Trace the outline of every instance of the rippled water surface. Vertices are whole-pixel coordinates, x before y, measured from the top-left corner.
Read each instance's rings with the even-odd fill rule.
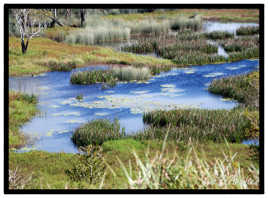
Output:
[[[78,150],[73,144],[70,138],[75,128],[88,121],[95,119],[104,118],[112,120],[116,118],[120,121],[121,125],[126,128],[126,133],[132,133],[143,129],[142,114],[145,112],[157,109],[162,109],[187,108],[192,107],[210,109],[230,109],[238,105],[235,101],[224,99],[220,96],[215,95],[208,92],[207,88],[213,79],[220,78],[232,75],[244,74],[256,69],[259,63],[258,60],[244,60],[238,62],[174,69],[154,77],[147,82],[127,82],[119,83],[114,87],[109,89],[103,90],[101,84],[89,85],[73,85],[69,82],[71,73],[80,70],[108,69],[107,66],[91,67],[76,69],[71,72],[50,72],[33,77],[15,77],[9,78],[9,85],[10,89],[39,95],[39,102],[38,107],[43,114],[34,118],[29,122],[25,124],[21,130],[35,140],[33,145],[21,149],[21,151],[27,151],[31,149],[45,150],[51,152],[61,152],[61,151],[74,153]],[[83,100],[77,100],[75,96],[83,94]]]

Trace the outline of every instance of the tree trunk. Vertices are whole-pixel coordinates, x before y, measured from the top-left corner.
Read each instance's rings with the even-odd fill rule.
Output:
[[[27,50],[29,41],[29,40],[28,38],[25,46],[24,39],[21,39],[21,41],[22,53],[25,54]]]
[[[84,26],[85,16],[85,9],[80,9],[81,25],[82,28]]]

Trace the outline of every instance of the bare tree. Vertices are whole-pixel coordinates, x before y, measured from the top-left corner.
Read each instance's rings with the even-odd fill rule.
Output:
[[[39,36],[42,31],[47,27],[45,19],[46,18],[45,13],[44,11],[36,9],[13,9],[13,12],[16,19],[16,26],[18,29],[20,33],[21,43],[22,53],[25,54],[27,50],[30,39],[34,37]],[[25,42],[26,38],[27,40],[25,44]]]
[[[82,28],[84,25],[85,18],[86,14],[86,10],[84,9],[80,9],[81,25]]]

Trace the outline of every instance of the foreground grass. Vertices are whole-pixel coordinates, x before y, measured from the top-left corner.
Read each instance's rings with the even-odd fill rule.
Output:
[[[26,143],[26,138],[19,130],[19,128],[33,117],[38,111],[37,106],[36,108],[37,98],[34,96],[30,96],[25,94],[21,94],[16,92],[10,91],[9,94],[9,148],[18,148],[22,146]]]
[[[33,151],[25,153],[18,153],[10,152],[9,157],[10,169],[13,170],[18,166],[18,175],[28,179],[31,175],[31,180],[25,185],[25,189],[78,189],[99,188],[101,182],[95,184],[91,184],[86,180],[76,181],[72,181],[65,172],[73,167],[73,164],[78,163],[79,156],[75,154],[57,153],[51,153],[40,151]],[[238,153],[232,163],[233,167],[238,174],[238,166],[244,175],[243,178],[249,188],[258,189],[258,178],[255,172],[251,173],[248,168],[253,163],[258,170],[258,161],[252,161],[250,154],[251,150],[248,145],[230,144],[228,149],[225,144],[192,144],[192,147],[185,143],[177,143],[173,141],[168,141],[164,150],[163,161],[170,162],[176,156],[178,163],[173,168],[181,169],[186,167],[182,164],[191,161],[193,168],[197,168],[198,163],[198,159],[202,159],[212,168],[215,163],[220,160],[226,165],[224,161],[225,157],[222,152],[223,150],[227,155]],[[140,169],[133,154],[133,150],[144,164],[147,158],[153,159],[157,152],[161,153],[163,141],[139,141],[131,139],[120,139],[122,140],[107,141],[102,145],[103,151],[103,156],[107,165],[105,177],[102,189],[127,189],[131,187],[125,174],[122,164],[126,167],[128,171],[132,169],[132,179],[138,181],[138,173]],[[196,181],[192,180],[189,184],[188,188],[201,188],[201,185],[195,184]],[[251,182],[246,182],[251,180],[256,181],[255,185],[248,185]],[[161,186],[167,188],[178,188],[178,186]],[[238,188],[240,187],[229,185],[225,188]],[[190,152],[189,148],[195,148],[196,153]],[[144,154],[147,149],[149,149],[148,157]],[[185,174],[181,175],[190,178],[190,174]],[[206,173],[199,169],[200,174]],[[208,185],[206,188],[216,188]],[[185,185],[181,188],[187,188]]]
[[[117,52],[111,48],[107,48],[95,46],[72,45],[64,43],[59,43],[46,38],[34,38],[29,44],[29,48],[26,54],[22,55],[20,47],[20,38],[10,37],[9,40],[9,75],[11,76],[28,75],[57,70],[62,71],[67,71],[73,68],[78,67],[86,66],[96,64],[118,64],[140,66],[162,67],[175,65],[170,60],[162,59],[146,56],[141,56],[130,53]]]

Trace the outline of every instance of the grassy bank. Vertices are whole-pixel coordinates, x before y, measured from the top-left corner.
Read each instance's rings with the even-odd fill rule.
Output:
[[[225,97],[232,98],[239,101],[239,102],[244,104],[247,107],[253,109],[258,109],[259,107],[259,71],[255,72],[253,72],[249,74],[226,78],[215,80],[211,83],[208,89],[211,92],[215,94],[219,94]]]
[[[20,39],[13,37],[9,37],[9,75],[11,76],[28,75],[57,70],[62,71],[67,71],[72,68],[86,66],[96,64],[121,64],[128,65],[141,66],[162,67],[175,65],[170,60],[162,59],[146,56],[141,56],[129,53],[118,52],[110,48],[106,48],[97,46],[71,45],[69,44],[56,42],[46,38],[35,38],[30,41],[29,46],[27,53],[23,55],[21,52]]]
[[[38,111],[36,106],[37,102],[37,98],[36,97],[11,91],[9,93],[9,148],[17,148],[21,147],[26,144],[27,139],[19,130],[19,128],[33,117]]]

